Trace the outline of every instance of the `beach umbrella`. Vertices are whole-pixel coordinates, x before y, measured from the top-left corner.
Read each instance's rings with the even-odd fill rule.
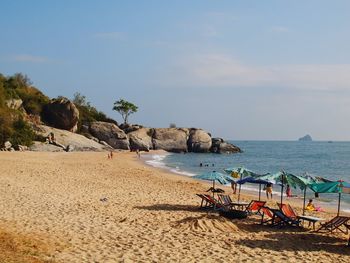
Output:
[[[228,174],[232,175],[233,178],[237,177],[234,175],[238,175],[238,177],[240,180],[246,177],[256,177],[260,176],[260,175],[250,170],[243,167],[230,167],[232,168],[227,168],[223,170]],[[241,184],[239,184],[238,203],[240,200]],[[236,183],[236,180],[232,180],[235,181]]]
[[[326,180],[321,177],[319,177],[313,176],[307,173],[302,174],[304,175],[294,175],[305,185],[301,185],[300,188],[305,191],[302,192],[304,192],[303,197],[303,215],[305,215],[305,210],[306,192],[307,186],[314,183],[324,182],[324,180]]]
[[[337,215],[339,215],[340,211],[340,206],[341,194],[343,193],[350,194],[350,184],[340,180],[341,181],[332,182],[316,183],[308,185],[310,189],[316,193],[338,193],[338,208]]]
[[[254,177],[250,176],[248,177],[247,177],[243,179],[237,181],[236,183],[241,185],[242,184],[248,183],[259,184],[259,202],[261,198],[261,184],[265,184],[269,183],[269,181],[260,179],[259,177]]]
[[[232,177],[226,174],[221,173],[216,171],[211,171],[213,172],[208,172],[198,175],[193,176],[193,178],[205,180],[212,181],[213,183],[213,189],[215,189],[215,183],[216,181],[223,185],[232,182]],[[214,192],[213,193],[214,195]]]
[[[294,188],[300,187],[298,188],[302,189],[306,188],[306,186],[305,182],[295,175],[290,173],[286,173],[285,171],[281,171],[273,174],[267,174],[260,177],[259,178],[259,179],[266,180],[270,182],[275,184],[280,183],[281,185],[281,205],[283,202],[283,189],[285,184],[287,184]]]

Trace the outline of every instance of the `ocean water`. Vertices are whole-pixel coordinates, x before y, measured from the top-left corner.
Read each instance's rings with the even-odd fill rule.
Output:
[[[180,154],[152,155],[151,160],[145,161],[150,165],[167,169],[172,172],[186,176],[191,176],[212,170],[223,172],[223,168],[242,166],[255,172],[263,174],[268,172],[273,173],[282,170],[295,174],[302,174],[306,172],[310,174],[320,176],[332,180],[343,180],[350,183],[350,142],[320,142],[314,141],[310,142],[288,141],[230,141],[242,149],[244,153],[234,154],[213,154],[209,153],[205,154],[194,153]],[[338,194],[320,194],[320,198],[316,201],[329,205],[337,206]],[[350,195],[342,194],[342,211],[350,212]],[[242,188],[257,191],[259,185],[252,185],[246,184]],[[293,193],[302,196],[302,192],[298,189],[293,189]],[[314,193],[307,191],[307,198],[314,197]],[[278,195],[280,191],[276,185],[273,192]],[[204,167],[199,167],[201,162]]]

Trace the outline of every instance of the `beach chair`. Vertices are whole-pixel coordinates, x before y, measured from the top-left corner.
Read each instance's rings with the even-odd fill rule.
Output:
[[[261,208],[262,217],[261,224],[265,224],[271,222],[271,225],[274,226],[287,226],[285,225],[292,226],[300,226],[301,221],[298,219],[294,219],[287,216],[281,211],[278,209],[273,209],[265,206]],[[264,216],[266,215],[269,219],[264,221]]]
[[[277,204],[279,208],[283,213],[285,215],[290,218],[295,219],[295,220],[298,219],[298,215],[294,210],[289,204],[283,204],[277,203]]]
[[[271,222],[271,226],[272,225],[272,221],[274,218],[272,210],[268,207],[264,206],[262,208],[261,206],[260,212],[262,217],[261,218],[261,224],[264,225],[262,224],[267,224]],[[265,218],[267,217],[267,218],[265,221],[264,218]]]
[[[266,204],[266,201],[264,201],[252,200],[248,205],[245,210],[249,215],[256,214],[261,214],[260,211],[262,207]]]
[[[218,196],[219,200],[223,206],[224,205],[226,207],[230,207],[228,208],[232,207],[233,202],[232,201],[232,200],[229,195],[225,195],[219,194]]]
[[[200,208],[213,208],[214,210],[225,209],[226,209],[218,200],[211,196],[206,194],[197,194],[202,200],[201,199],[201,204]]]
[[[316,232],[324,231],[331,232],[338,230],[346,234],[348,233],[349,226],[347,223],[350,219],[350,217],[340,216],[336,216],[329,221],[324,223],[321,223],[321,226]],[[345,230],[340,228],[343,226],[345,227]]]

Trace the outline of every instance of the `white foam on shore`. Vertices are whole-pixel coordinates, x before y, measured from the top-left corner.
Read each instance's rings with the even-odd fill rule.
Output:
[[[158,168],[166,168],[166,166],[164,162],[165,157],[166,159],[166,154],[161,154],[163,155],[157,154],[153,154],[155,155],[150,155],[150,160],[146,160],[145,163],[151,166]]]
[[[153,167],[158,168],[165,169],[173,173],[186,176],[193,176],[197,174],[189,172],[188,171],[182,170],[178,167],[175,167],[175,168],[167,166],[164,160],[169,153],[165,153],[163,154],[153,154],[149,155],[144,159],[148,159],[144,162],[147,164]]]

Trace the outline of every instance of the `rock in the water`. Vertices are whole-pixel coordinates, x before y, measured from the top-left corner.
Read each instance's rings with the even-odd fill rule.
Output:
[[[6,100],[5,103],[9,109],[10,108],[16,110],[20,109],[21,105],[22,107],[23,101],[20,99],[8,99],[10,100]]]
[[[48,123],[51,126],[60,129],[69,130],[67,131],[76,132],[77,130],[77,125],[79,118],[79,112],[77,108],[70,100],[62,98],[63,99],[57,99],[53,100],[47,105],[43,109],[42,115],[44,122]]]
[[[153,149],[152,136],[154,132],[154,130],[149,128],[141,128],[139,129],[131,132],[127,134],[129,138],[130,145],[130,149],[133,150],[149,151],[149,150]]]
[[[206,132],[200,129],[191,129],[190,132],[188,142],[188,151],[202,153],[209,152],[212,145],[212,140],[210,135]]]
[[[312,141],[312,137],[311,136],[307,134],[308,135],[302,136],[304,137],[299,138],[299,141]]]
[[[189,130],[184,128],[155,128],[154,131],[152,142],[153,142],[154,149],[161,149],[172,152],[186,152],[188,151],[187,146],[187,142],[189,134]]]
[[[92,135],[97,138],[101,141],[105,141],[106,142],[111,146],[116,149],[120,149],[129,150],[129,141],[126,134],[119,127],[112,123],[102,122],[92,122],[90,125],[89,130]]]
[[[216,153],[237,153],[241,152],[241,149],[238,147],[230,143],[225,142],[222,138],[213,138],[212,141],[212,146],[210,150],[211,152]]]

